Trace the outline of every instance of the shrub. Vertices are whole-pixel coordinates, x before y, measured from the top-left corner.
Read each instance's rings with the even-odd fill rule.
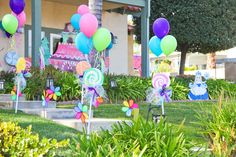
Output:
[[[56,141],[58,140],[44,138],[40,141],[38,134],[35,134],[35,135],[31,133],[31,126],[25,129],[22,129],[21,127],[14,123],[10,122],[0,122],[0,156],[32,156],[36,157],[45,155],[50,156],[54,156],[55,154],[56,149],[64,147],[68,145],[68,141],[66,140],[59,142]]]
[[[99,157],[106,156],[144,156],[148,157],[153,156],[158,156],[169,157],[171,156],[180,157],[184,156],[197,155],[190,151],[191,145],[186,142],[183,133],[162,120],[160,122],[158,125],[151,122],[147,122],[142,119],[138,119],[138,121],[132,123],[134,124],[124,122],[116,124],[114,124],[111,131],[104,130],[99,133],[92,133],[89,140],[85,134],[79,134],[77,141],[75,140],[71,146],[71,148],[75,155],[80,156],[95,156]]]
[[[16,75],[12,72],[8,72],[2,71],[0,73],[0,78],[3,78],[5,81],[5,87],[4,91],[0,91],[0,93],[10,93],[13,88],[14,84],[14,80],[13,80],[15,76]]]
[[[211,111],[203,113],[198,113],[197,117],[199,121],[200,126],[202,127],[204,131],[203,133],[205,136],[209,141],[211,150],[212,150],[212,155],[216,156],[217,157],[232,157],[236,156],[236,108],[236,104],[234,103],[224,103],[222,106],[220,102],[219,106],[215,105]]]

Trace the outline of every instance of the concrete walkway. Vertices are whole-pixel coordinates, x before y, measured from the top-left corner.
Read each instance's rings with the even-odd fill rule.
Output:
[[[115,123],[122,122],[122,120],[114,119],[95,118],[92,118],[91,121],[91,131],[97,132],[102,130],[103,129],[108,130],[106,129],[110,130],[111,129],[113,124]],[[72,119],[54,119],[53,121],[60,124],[70,127],[74,128],[79,131],[83,131],[83,128],[84,130],[87,126],[87,123],[84,124],[80,121],[82,120]],[[130,122],[131,121],[125,120],[126,122]],[[89,120],[85,121],[88,122],[88,121]]]

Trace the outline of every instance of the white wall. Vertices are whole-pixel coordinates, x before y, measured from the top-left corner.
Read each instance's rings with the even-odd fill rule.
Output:
[[[110,53],[110,64],[109,71],[110,73],[121,74],[127,74],[129,73],[128,64],[128,30],[127,15],[123,15],[116,13],[111,13],[105,12],[103,15],[103,27],[105,27],[109,29],[114,35],[118,37],[117,42],[111,50]]]

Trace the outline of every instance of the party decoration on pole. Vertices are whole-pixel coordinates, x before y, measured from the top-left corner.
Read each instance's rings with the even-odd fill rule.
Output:
[[[42,99],[42,105],[43,107],[47,107],[50,100],[51,99],[48,93],[44,90],[43,92]]]
[[[153,87],[157,89],[158,88],[163,87],[161,86],[166,85],[166,87],[169,87],[170,85],[170,79],[168,75],[167,77],[167,75],[163,73],[162,75],[161,73],[159,74],[154,75],[152,79],[152,83]]]
[[[3,18],[2,21],[2,25],[5,31],[9,33],[11,35],[12,35],[17,31],[18,25],[18,21],[16,17],[10,14],[6,14]]]
[[[9,4],[11,9],[14,13],[18,15],[19,14],[24,10],[25,6],[25,1],[23,0],[10,0]]]
[[[96,32],[93,37],[93,44],[95,48],[98,52],[100,52],[104,50],[108,47],[111,42],[111,35],[109,30],[105,28],[99,28]]]
[[[81,15],[81,16],[85,14],[90,12],[89,7],[86,5],[80,5],[77,10],[77,13]]]
[[[79,101],[78,106],[77,105],[74,109],[76,113],[76,116],[75,114],[76,119],[81,119],[82,123],[85,123],[86,121],[87,118],[88,120],[88,112],[87,114],[88,110],[88,107],[84,105],[83,107],[82,102],[81,104]]]
[[[80,22],[80,31],[84,33],[88,38],[92,37],[96,31],[98,27],[98,21],[95,15],[91,14],[92,13],[89,13],[85,14],[81,17]]]
[[[92,38],[88,38],[85,34],[84,36],[84,33],[80,32],[81,33],[77,34],[75,41],[76,48],[84,54],[89,54],[91,51],[93,47],[93,43]]]
[[[130,117],[133,109],[138,109],[138,104],[135,104],[133,100],[129,100],[129,102],[125,101],[123,103],[125,107],[122,107],[122,111],[126,113],[126,115]]]
[[[160,106],[161,106],[162,114],[163,115],[165,114],[164,109],[164,102],[170,102],[171,100],[172,90],[169,88],[170,84],[170,79],[168,75],[163,73],[159,73],[159,74],[154,75],[152,79],[152,84],[154,88],[149,88],[146,92],[146,99],[150,104],[154,104]]]
[[[209,98],[208,94],[206,81],[209,77],[208,74],[205,74],[205,81],[202,81],[202,75],[200,71],[197,71],[195,77],[194,83],[189,83],[190,93],[189,91],[188,98],[191,100],[209,100]]]
[[[14,86],[11,92],[12,97],[11,95],[11,97],[12,101],[16,101],[17,97],[17,88],[18,87]],[[22,94],[20,91],[18,94],[18,97],[21,97],[22,95]]]
[[[82,61],[80,62],[76,65],[76,72],[79,76],[83,76],[84,72],[92,67],[91,66],[87,61]]]
[[[91,87],[101,86],[103,84],[104,78],[103,74],[102,73],[99,69],[93,68],[89,68],[91,69],[86,70],[84,74],[83,81],[86,86]]]
[[[162,54],[161,43],[161,39],[157,38],[159,37],[154,36],[150,39],[149,43],[149,47],[152,53],[156,55],[157,57],[161,55]]]
[[[164,37],[161,41],[161,48],[164,54],[167,56],[169,55],[176,50],[177,46],[177,41],[174,36],[170,35],[168,35]]]
[[[153,24],[153,31],[156,36],[161,39],[162,38],[168,34],[170,30],[170,25],[167,19],[163,18],[159,18],[155,20]]]
[[[5,56],[4,58],[6,63],[11,66],[15,66],[19,58],[19,56],[16,52],[12,51],[10,52],[8,52]]]
[[[22,57],[20,57],[17,62],[16,67],[16,73],[20,73],[21,71],[25,70],[26,66],[26,60]]]
[[[70,23],[71,21],[71,25],[75,28],[74,29],[78,31],[80,28],[80,23],[81,15],[79,14],[74,14],[71,18]]]

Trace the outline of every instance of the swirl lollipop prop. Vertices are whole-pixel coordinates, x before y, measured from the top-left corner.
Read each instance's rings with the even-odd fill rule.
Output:
[[[152,80],[152,84],[155,89],[160,88],[164,85],[166,85],[166,87],[169,87],[170,85],[170,79],[168,75],[164,74],[155,74],[157,75],[153,76]]]
[[[91,112],[92,104],[94,104],[96,96],[99,96],[98,92],[96,91],[96,87],[102,86],[102,85],[104,81],[104,77],[102,73],[99,69],[93,68],[91,68],[89,69],[84,72],[83,81],[84,85],[88,87],[88,91],[92,91],[94,93],[92,93],[93,95],[90,101],[89,113],[89,117],[87,129],[87,133],[89,136],[90,132],[91,118]]]
[[[170,101],[171,91],[171,90],[166,87],[169,87],[170,85],[170,79],[168,75],[166,74],[161,73],[153,76],[152,80],[152,84],[154,88],[153,89],[149,89],[149,91],[147,91],[147,97],[149,98],[155,96],[156,98],[147,99],[152,102],[155,101],[157,105],[161,105],[162,111],[162,115],[164,115],[164,102],[165,100],[169,102]],[[158,101],[158,102],[156,101],[157,99]]]

